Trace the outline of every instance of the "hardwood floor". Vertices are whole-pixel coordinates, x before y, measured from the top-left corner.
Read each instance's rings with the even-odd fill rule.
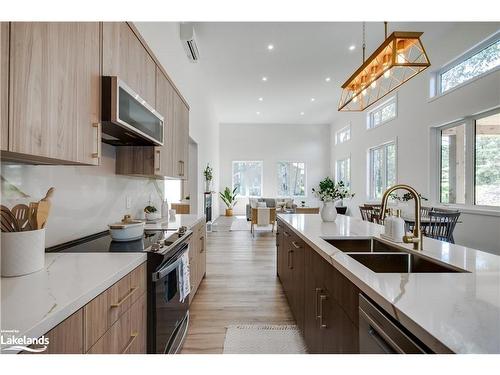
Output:
[[[249,231],[235,231],[233,232],[213,232],[207,234],[207,269],[206,274],[190,307],[190,325],[182,353],[198,354],[205,353],[222,353],[226,329],[227,325],[240,323],[253,324],[257,323],[280,324],[294,324],[293,318],[280,283],[276,275],[276,260],[275,233],[257,233],[253,239]]]

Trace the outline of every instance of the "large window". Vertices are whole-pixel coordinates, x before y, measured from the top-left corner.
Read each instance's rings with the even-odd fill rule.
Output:
[[[349,141],[351,136],[351,129],[350,125],[347,126],[341,129],[335,133],[335,144],[340,144]]]
[[[343,181],[346,187],[350,187],[350,157],[346,157],[348,158],[341,159],[336,161],[336,182]]]
[[[458,122],[437,128],[437,135],[439,142],[439,164],[438,195],[440,203],[449,204],[464,204],[470,206],[476,205],[481,206],[500,207],[500,109],[480,115],[467,117]]]
[[[367,120],[367,128],[374,128],[392,120],[397,117],[397,102],[396,95],[374,109],[368,113]]]
[[[301,162],[294,162],[280,161],[277,165],[278,191],[278,196],[284,197],[293,196],[302,197],[306,196],[305,175],[305,164]]]
[[[380,200],[386,189],[396,184],[396,146],[395,142],[391,142],[369,149],[369,200]]]
[[[232,183],[233,189],[237,187],[236,193],[240,196],[251,197],[260,197],[262,194],[262,173],[263,169],[262,165],[262,161],[232,161]]]
[[[500,32],[496,34],[441,69],[437,73],[438,95],[465,83],[470,80],[500,67]]]

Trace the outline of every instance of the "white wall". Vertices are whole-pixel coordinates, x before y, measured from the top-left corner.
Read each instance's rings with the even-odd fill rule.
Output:
[[[500,72],[498,71],[429,102],[429,81],[430,73],[425,72],[405,83],[398,91],[398,118],[375,129],[366,130],[366,111],[362,113],[339,113],[331,128],[332,141],[337,130],[351,123],[351,141],[344,144],[332,147],[332,157],[331,164],[333,169],[336,160],[351,155],[351,186],[356,195],[351,204],[352,212],[359,216],[357,206],[367,200],[367,148],[397,138],[397,146],[398,182],[411,185],[428,198],[431,191],[430,180],[430,164],[437,162],[429,158],[430,127],[438,125],[500,105]],[[459,25],[445,34],[437,41],[423,40],[432,65],[429,72],[437,69],[498,30],[499,23],[483,23],[472,25]],[[500,254],[500,217],[463,213],[461,217],[462,223],[457,225],[455,232],[455,239],[457,243]]]
[[[129,213],[136,217],[143,217],[143,209],[151,197],[156,207],[160,207],[161,198],[154,185],[154,180],[139,178],[119,176],[115,175],[115,147],[103,143],[102,148],[102,162],[100,166],[39,166],[19,165],[2,163],[1,174],[3,178],[20,189],[31,197],[22,200],[7,191],[5,181],[2,181],[2,203],[10,207],[18,203],[27,203],[41,199],[50,187],[56,188],[52,201],[52,209],[46,227],[46,246],[51,246],[102,231],[107,230],[107,224],[119,221],[123,215]],[[126,210],[126,196],[131,198],[131,208]],[[163,185],[162,181],[158,181],[157,186],[162,190]]]
[[[305,200],[307,204],[318,205],[317,200],[311,195],[311,188],[318,184],[329,172],[330,142],[330,130],[328,125],[249,124],[220,124],[220,177],[219,192],[227,186],[232,187],[232,161],[243,160],[263,160],[263,197],[277,198],[277,161],[291,161],[304,162],[306,166],[306,198],[295,198],[295,203],[299,204],[301,200]],[[240,198],[235,208],[235,214],[244,214],[248,199]],[[221,212],[226,206],[218,199]]]
[[[202,173],[208,162],[214,169],[214,177],[213,186],[218,186],[219,162],[219,126],[207,87],[203,83],[205,79],[203,60],[197,63],[189,62],[179,38],[179,22],[135,22],[136,26],[172,79],[190,105],[190,128],[189,135],[198,145],[198,212],[203,212],[203,203],[204,181]],[[218,216],[218,206],[215,206],[213,215],[214,219]],[[196,194],[192,190],[191,195]]]

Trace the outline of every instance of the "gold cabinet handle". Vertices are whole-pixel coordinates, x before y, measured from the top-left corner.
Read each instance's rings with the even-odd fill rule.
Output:
[[[155,163],[154,163],[156,166],[156,155],[158,158],[158,167],[155,168],[155,170],[160,171],[161,169],[161,149],[160,151],[159,149],[155,151]]]
[[[100,158],[101,152],[101,134],[102,130],[101,127],[101,123],[93,123],[92,126],[96,131],[96,152],[92,153],[92,158]]]
[[[127,295],[122,298],[119,302],[111,304],[111,307],[114,308],[120,307],[125,301],[133,295],[138,288],[139,287],[135,287],[131,289]]]
[[[293,252],[294,252],[293,250],[289,250],[288,253],[288,267],[289,269],[293,269]]]
[[[286,231],[284,231],[284,235],[287,237],[290,237],[290,234]]]
[[[327,298],[328,297],[324,294],[321,294],[320,297],[319,316],[320,322],[320,328],[322,329],[326,329],[327,327],[327,325],[323,323],[323,303]]]
[[[204,241],[204,237],[202,237],[204,236],[200,237],[200,241],[202,242],[202,245],[200,251],[201,254],[204,250],[203,241]]]
[[[300,245],[299,245],[294,241],[292,241],[292,245],[297,249],[301,248],[300,247]]]
[[[315,291],[315,311],[316,319],[319,319],[320,317],[318,310],[319,300],[319,293],[323,291],[322,290],[321,288],[316,288]]]
[[[128,343],[124,349],[121,353],[122,354],[126,353],[130,348],[139,334],[138,332],[134,332],[132,333],[131,333],[129,342]]]

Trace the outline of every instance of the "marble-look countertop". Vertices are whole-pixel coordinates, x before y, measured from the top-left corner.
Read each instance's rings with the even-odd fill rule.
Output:
[[[177,230],[181,226],[185,226],[190,228],[197,224],[200,220],[204,220],[205,216],[204,215],[190,214],[175,214],[175,220],[171,220],[163,219],[153,224],[145,224],[145,230],[155,231],[162,230],[173,231]]]
[[[46,333],[141,264],[146,261],[146,253],[46,253],[45,258],[45,267],[40,271],[20,277],[1,278],[1,329],[5,338],[12,334],[17,337],[26,336],[36,338]],[[4,332],[8,330],[17,332]]]
[[[500,257],[489,253],[424,237],[423,244],[423,251],[418,253],[468,271],[471,273],[375,273],[322,239],[324,238],[357,239],[373,237],[410,252],[414,251],[411,244],[395,244],[381,238],[382,226],[339,214],[333,223],[323,223],[319,215],[279,214],[279,218],[289,225],[293,231],[319,254],[328,261],[365,293],[433,350],[437,352],[472,353],[500,353]]]

